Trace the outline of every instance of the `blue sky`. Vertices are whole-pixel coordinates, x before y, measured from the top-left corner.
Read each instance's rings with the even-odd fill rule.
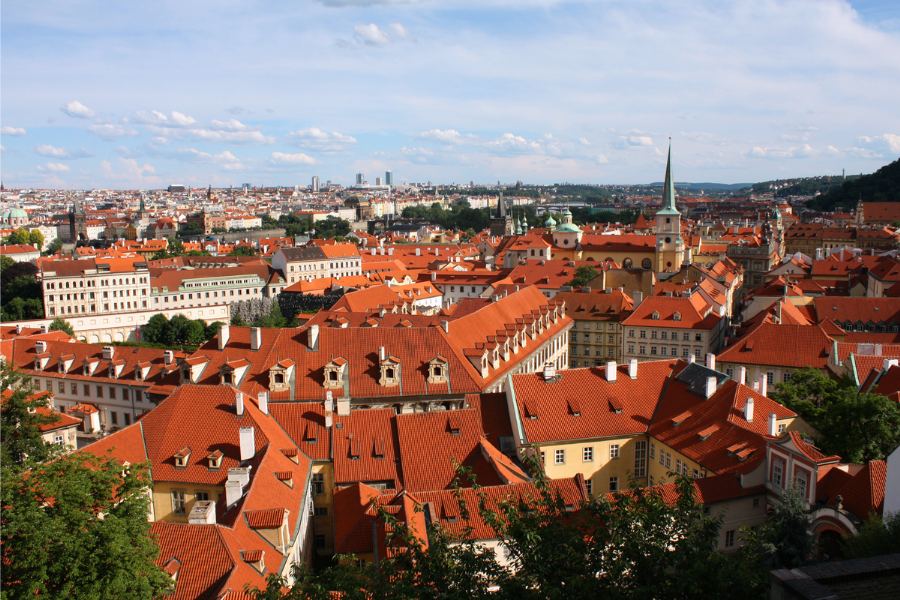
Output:
[[[2,178],[7,186],[151,188],[178,182],[196,185],[307,184],[312,175],[348,184],[359,170],[371,179],[390,168],[398,181],[639,183],[662,179],[666,139],[672,136],[677,180],[736,182],[840,172],[869,172],[900,156],[900,2],[839,0],[708,2],[517,0],[247,0],[123,2],[9,0],[3,2],[0,104],[2,123]]]

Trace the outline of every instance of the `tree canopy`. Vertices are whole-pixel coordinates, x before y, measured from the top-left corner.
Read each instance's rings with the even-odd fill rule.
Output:
[[[62,331],[66,333],[71,336],[74,336],[74,329],[72,325],[67,321],[63,319],[58,317],[51,322],[49,326],[49,331]]]
[[[33,263],[12,261],[9,257],[3,256],[0,260],[0,289],[2,289],[2,306],[0,306],[0,321],[13,321],[44,318],[43,295],[41,285],[37,278],[38,269]]]
[[[900,406],[883,395],[860,392],[850,379],[834,379],[817,369],[802,369],[792,374],[790,380],[780,384],[773,390],[772,397],[796,412],[818,431],[817,445],[827,454],[836,454],[851,462],[861,462],[884,458],[900,444]]]
[[[197,347],[213,336],[221,325],[221,323],[213,323],[207,326],[203,320],[192,320],[180,314],[173,316],[170,321],[164,314],[160,313],[151,317],[146,324],[141,327],[141,340],[146,343],[170,347]]]
[[[585,265],[576,268],[575,275],[573,279],[568,284],[574,287],[584,287],[600,275],[593,267]]]

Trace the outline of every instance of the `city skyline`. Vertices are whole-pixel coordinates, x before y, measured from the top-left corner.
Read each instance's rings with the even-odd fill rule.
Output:
[[[900,117],[893,105],[900,92],[900,9],[888,2],[779,2],[744,4],[697,3],[677,8],[659,3],[485,2],[327,0],[288,6],[153,3],[106,14],[101,3],[44,3],[40,5],[2,5],[2,177],[7,187],[158,188],[175,182],[193,185],[309,185],[313,176],[349,185],[360,171],[372,181],[390,170],[395,181],[550,183],[564,181],[608,184],[653,182],[662,179],[667,137],[673,137],[677,181],[747,182],[783,177],[870,172],[900,156]]]

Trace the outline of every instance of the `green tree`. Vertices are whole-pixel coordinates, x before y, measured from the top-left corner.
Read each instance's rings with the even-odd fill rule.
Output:
[[[164,314],[160,313],[152,316],[145,325],[141,326],[141,339],[146,342],[157,344],[165,343],[165,337],[169,327],[169,320]]]
[[[4,390],[3,399],[0,405],[0,436],[2,440],[0,447],[0,464],[5,468],[17,470],[46,459],[53,454],[53,447],[43,441],[39,427],[50,420],[35,410],[39,408],[46,408],[48,404],[47,395],[34,395],[30,378],[14,370],[5,362],[0,362],[0,389]]]
[[[882,459],[900,444],[900,405],[881,395],[860,392],[850,379],[832,379],[817,369],[803,369],[795,373],[790,380],[778,385],[772,393],[772,397],[795,411],[818,431],[817,443],[824,452],[839,455],[850,462],[861,462],[876,459]]]
[[[13,245],[26,244],[30,244],[30,234],[28,230],[24,228],[18,228],[8,235],[6,239],[6,243]]]
[[[584,265],[576,268],[575,275],[573,279],[568,284],[574,287],[583,287],[587,285],[596,278],[600,274],[593,267]]]
[[[74,336],[74,329],[71,324],[67,321],[61,318],[55,318],[50,324],[48,329],[51,331],[62,331],[66,333],[71,336]]]
[[[900,514],[894,514],[883,517],[872,515],[860,528],[858,534],[845,540],[845,553],[848,558],[858,558],[896,553],[900,553]]]
[[[122,465],[114,460],[77,453],[36,466],[25,473],[4,469],[2,491],[2,578],[4,598],[62,598],[85,599],[155,598],[171,591],[172,581],[154,562],[159,551],[150,535],[147,465],[132,465],[123,471]]]
[[[242,257],[252,257],[257,255],[256,251],[252,248],[247,246],[236,246],[229,254],[229,256]]]
[[[50,256],[54,255],[59,252],[62,248],[63,244],[61,239],[55,238],[53,241],[52,240],[43,254],[46,256]]]
[[[40,230],[35,229],[30,231],[28,236],[29,242],[36,248],[40,251],[43,247],[44,242],[45,238],[43,234]]]

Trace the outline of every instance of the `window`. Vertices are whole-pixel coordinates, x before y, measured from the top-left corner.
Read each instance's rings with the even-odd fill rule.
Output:
[[[634,477],[646,477],[647,442],[642,440],[635,442],[634,453]]]
[[[680,459],[676,459],[676,466],[675,471],[676,473],[681,474],[682,470],[682,462]]]
[[[321,517],[326,516],[328,515],[328,511],[327,507],[314,507],[314,516]]]
[[[610,492],[614,492],[618,490],[618,478],[614,476],[609,478],[609,490]]]
[[[59,445],[63,445],[65,440],[63,435],[61,434],[58,434],[54,435],[53,443]]]
[[[557,449],[554,454],[554,458],[555,464],[560,465],[565,463],[565,449]]]
[[[540,453],[540,459],[541,465],[544,465],[545,463],[545,453],[546,452],[542,451]]]
[[[114,425],[118,425],[118,414],[114,411],[110,411],[110,413],[111,423]]]
[[[593,462],[593,447],[588,446],[583,448],[583,462]]]
[[[312,483],[313,491],[315,495],[320,495],[324,494],[325,489],[324,488],[325,485],[324,480],[324,474],[320,473],[314,473],[312,477]]]
[[[208,492],[202,491],[196,491],[194,495],[195,495],[195,499],[198,501],[207,501],[209,500],[209,496]]]
[[[592,495],[592,491],[593,483],[591,479],[587,479],[585,480],[586,490],[589,496]]]
[[[803,494],[804,498],[808,497],[809,491],[809,475],[805,470],[799,469],[795,469],[795,480],[794,485],[796,490]]]
[[[770,371],[766,373],[767,384],[769,385],[773,385],[774,383],[774,372]]]
[[[619,444],[611,444],[610,447],[610,459],[618,459],[620,455],[620,448]]]
[[[183,491],[171,491],[172,509],[173,513],[178,514],[184,514],[185,510],[185,495]]]
[[[672,459],[671,453],[667,452],[665,454],[665,467],[667,468],[671,468],[672,464],[672,462],[671,457]]]
[[[725,534],[725,547],[728,548],[735,546],[735,530],[728,530]]]
[[[655,448],[655,444],[650,443],[650,451],[649,456],[651,460],[654,460],[656,456]]]
[[[783,433],[785,431],[786,427],[787,426],[783,423],[779,424],[778,423],[777,430],[779,435]]]
[[[781,460],[777,460],[773,462],[772,477],[772,481],[777,487],[782,487],[783,477],[783,466]]]

